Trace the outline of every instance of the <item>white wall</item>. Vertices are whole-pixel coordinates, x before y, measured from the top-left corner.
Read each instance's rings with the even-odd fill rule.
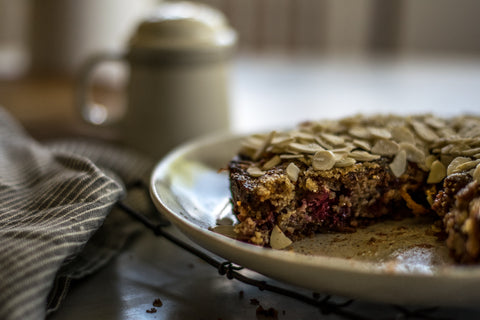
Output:
[[[456,53],[480,55],[480,1],[476,0],[424,0],[420,1],[416,0],[406,0],[403,15],[404,17],[400,42],[403,53],[427,53],[438,52],[448,54]]]

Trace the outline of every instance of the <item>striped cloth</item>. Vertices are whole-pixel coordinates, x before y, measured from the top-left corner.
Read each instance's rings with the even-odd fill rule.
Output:
[[[29,137],[7,112],[0,108],[0,319],[44,319],[48,313],[56,309],[65,296],[70,282],[95,271],[115,255],[130,236],[140,231],[142,227],[130,220],[124,213],[113,210],[115,202],[126,197],[124,185],[136,179],[147,179],[152,165],[149,161],[133,153],[107,145],[88,142],[68,141],[40,144]],[[125,199],[135,204],[139,199]]]

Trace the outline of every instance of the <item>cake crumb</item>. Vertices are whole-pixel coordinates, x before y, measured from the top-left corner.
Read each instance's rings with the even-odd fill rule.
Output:
[[[272,307],[265,309],[263,306],[259,305],[256,310],[256,313],[257,319],[278,319],[278,311]]]
[[[156,313],[157,311],[157,309],[155,308],[150,308],[152,309],[148,309],[147,308],[146,313]]]
[[[163,306],[163,302],[158,298],[154,300],[152,305],[155,307],[161,307]]]

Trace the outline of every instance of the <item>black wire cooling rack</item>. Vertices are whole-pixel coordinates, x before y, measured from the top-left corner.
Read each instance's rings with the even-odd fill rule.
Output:
[[[229,261],[221,261],[202,251],[171,234],[167,229],[171,224],[155,210],[153,204],[151,204],[152,212],[144,213],[139,211],[122,201],[119,201],[116,206],[128,214],[135,220],[140,222],[148,229],[152,231],[155,235],[166,239],[180,248],[194,255],[218,270],[219,275],[224,276],[230,280],[236,280],[248,285],[256,287],[262,291],[267,291],[293,299],[303,303],[313,308],[317,308],[323,315],[334,315],[342,319],[363,320],[375,319],[370,315],[352,311],[349,307],[356,301],[352,299],[342,302],[336,302],[332,295],[313,292],[310,296],[302,294],[292,290],[275,285],[270,284],[266,281],[254,279],[246,276],[241,272],[244,268]],[[392,304],[391,309],[392,313],[379,319],[408,319],[445,320],[450,318],[437,315],[442,312],[436,307],[410,309],[406,307]],[[144,191],[149,200],[148,187],[141,181],[137,181],[127,187],[127,191],[136,188]]]

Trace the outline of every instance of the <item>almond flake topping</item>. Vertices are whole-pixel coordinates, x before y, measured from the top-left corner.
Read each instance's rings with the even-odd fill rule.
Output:
[[[393,161],[389,165],[392,171],[396,177],[399,177],[404,174],[405,170],[406,170],[407,160],[407,155],[405,150],[401,150],[395,157]]]
[[[322,133],[321,135],[323,139],[325,139],[326,142],[331,144],[334,146],[336,146],[343,145],[345,141],[343,138],[336,135],[326,133]]]
[[[371,150],[371,146],[367,141],[356,139],[355,139],[352,141],[353,145],[354,145],[365,150],[365,151],[369,151]]]
[[[276,224],[272,230],[270,237],[270,245],[273,249],[277,249],[278,250],[283,249],[289,246],[292,242],[281,230]]]
[[[397,154],[399,150],[399,145],[395,142],[390,140],[382,139],[381,139],[376,142],[376,144],[372,147],[371,152],[374,154],[389,156]]]
[[[243,141],[240,153],[254,161],[254,165],[247,170],[251,176],[258,177],[287,161],[284,168],[288,168],[286,173],[292,181],[296,181],[300,172],[298,161],[317,170],[326,170],[351,166],[359,162],[378,161],[382,156],[391,159],[389,167],[396,176],[404,174],[409,162],[415,163],[422,169],[428,172],[428,183],[439,183],[449,174],[463,172],[473,175],[480,175],[480,117],[469,116],[446,119],[438,118],[431,115],[423,115],[406,117],[391,115],[358,116],[335,120],[303,122],[296,130],[252,135]]]
[[[279,155],[275,155],[263,165],[262,169],[264,170],[268,170],[273,168],[279,164],[280,164],[282,160]]]
[[[349,156],[358,161],[371,161],[376,160],[380,158],[380,155],[377,155],[369,153],[365,151],[352,151]]]
[[[392,128],[392,131],[391,131],[393,139],[397,142],[405,142],[413,144],[415,144],[415,137],[413,133],[407,128],[403,126],[401,127],[396,127]]]
[[[287,175],[292,182],[297,182],[300,170],[292,161],[287,167],[286,170]]]
[[[274,131],[272,131],[265,139],[261,145],[256,151],[253,157],[254,160],[256,160],[264,153],[271,142],[276,132]]]
[[[314,154],[319,151],[324,150],[320,145],[314,143],[304,144],[292,142],[292,143],[289,144],[289,148],[294,151],[296,151],[302,153],[310,154]]]
[[[330,151],[324,150],[322,151],[318,151],[314,156],[312,161],[312,165],[315,170],[327,170],[332,169],[336,162],[336,159],[334,153]]]
[[[427,183],[433,184],[441,182],[445,177],[447,172],[445,167],[442,162],[438,161],[440,160],[436,160],[431,164],[431,168],[427,179]]]
[[[399,144],[401,150],[405,150],[407,155],[407,159],[412,162],[414,162],[418,164],[424,164],[426,159],[425,152],[424,152],[414,145],[412,144],[403,142]]]
[[[464,157],[457,157],[453,159],[448,166],[447,171],[447,175],[451,175],[451,174],[460,172],[460,171],[456,169],[461,165],[470,161],[470,158]]]
[[[263,171],[257,167],[249,167],[247,170],[250,176],[255,177],[259,177],[265,174],[266,172],[267,171]]]
[[[340,167],[338,168],[344,167],[348,167],[354,165],[356,162],[356,160],[352,158],[348,157],[344,157],[342,158],[337,160],[335,164],[335,167]]]
[[[437,134],[425,124],[419,121],[412,121],[412,125],[415,131],[420,137],[421,138],[426,141],[431,142],[438,139],[439,138]]]
[[[373,137],[385,139],[390,139],[392,136],[391,132],[389,130],[382,128],[377,128],[371,127],[367,129]]]

